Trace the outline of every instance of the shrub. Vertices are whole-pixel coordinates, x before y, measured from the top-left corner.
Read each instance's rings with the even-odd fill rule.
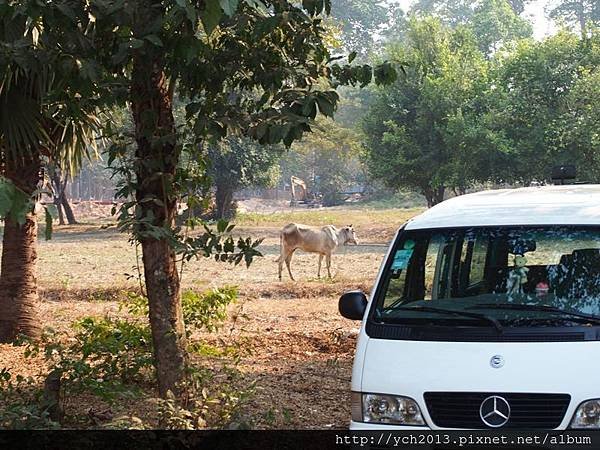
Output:
[[[52,405],[44,401],[43,396],[43,391],[39,388],[37,380],[31,377],[26,378],[18,375],[15,378],[7,368],[0,369],[0,403],[2,406],[0,409],[0,429],[11,429],[15,430],[34,429],[54,429],[60,427],[59,423],[51,419],[51,411]]]
[[[68,392],[88,392],[98,396],[104,400],[112,401],[117,397],[137,395],[140,384],[152,381],[152,352],[151,339],[148,327],[125,319],[87,317],[74,323],[75,336],[67,344],[52,330],[45,330],[40,344],[29,344],[25,356],[35,356],[41,352],[49,365],[61,373],[64,387]]]
[[[222,288],[215,288],[206,292],[199,294],[193,291],[187,291],[182,294],[182,304],[184,320],[189,332],[193,329],[211,332],[217,331],[222,325],[227,317],[227,307],[231,304],[237,302],[238,291],[236,287],[229,286]]]
[[[135,294],[127,294],[127,301],[121,305],[130,313],[125,318],[99,317],[86,317],[73,323],[74,337],[60,336],[52,330],[46,330],[38,343],[23,341],[26,345],[25,356],[43,355],[50,366],[61,375],[63,394],[89,393],[111,403],[118,399],[150,394],[143,390],[155,381],[151,332],[147,321],[148,303],[145,297]],[[161,427],[191,429],[209,425],[216,426],[231,422],[250,391],[240,390],[241,375],[236,366],[243,352],[240,343],[213,345],[191,339],[189,349],[194,355],[188,378],[193,394],[183,406],[171,398],[156,399]],[[238,290],[234,287],[225,287],[201,293],[186,291],[182,298],[183,313],[188,333],[194,330],[213,332],[219,329],[227,319],[227,307],[237,300]],[[54,427],[38,396],[12,396],[20,399],[0,417],[1,425],[5,424],[15,427],[20,423],[27,427],[39,425],[42,429]],[[109,423],[106,427],[143,428],[147,427],[137,416],[121,416]],[[8,372],[0,372],[0,379],[10,379]]]

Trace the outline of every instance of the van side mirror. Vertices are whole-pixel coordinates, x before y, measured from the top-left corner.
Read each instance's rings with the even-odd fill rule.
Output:
[[[344,293],[339,300],[338,306],[340,314],[344,317],[351,320],[362,320],[367,306],[368,301],[366,295],[361,291],[355,290],[357,291],[349,291]]]

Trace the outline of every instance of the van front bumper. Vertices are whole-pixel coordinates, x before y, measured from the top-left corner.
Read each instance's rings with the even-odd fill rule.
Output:
[[[349,429],[352,430],[377,431],[431,431],[431,428],[424,426],[403,426],[399,425],[377,424],[368,423],[351,421]]]

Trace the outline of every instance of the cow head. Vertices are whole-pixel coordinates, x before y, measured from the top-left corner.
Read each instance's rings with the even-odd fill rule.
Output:
[[[353,225],[349,225],[343,228],[343,245],[351,244],[358,245],[358,240],[356,236],[356,234],[352,226]]]

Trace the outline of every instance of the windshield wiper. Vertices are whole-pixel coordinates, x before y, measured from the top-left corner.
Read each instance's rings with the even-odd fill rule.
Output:
[[[600,316],[593,315],[571,311],[548,305],[517,304],[511,303],[502,303],[500,304],[490,303],[484,304],[476,304],[469,307],[468,309],[505,309],[527,311],[541,311],[554,313],[567,315],[573,317],[575,317],[599,324],[600,324]]]
[[[393,311],[403,310],[407,310],[438,313],[449,314],[453,315],[473,318],[482,321],[486,321],[492,324],[498,333],[503,333],[503,328],[499,321],[492,317],[485,314],[475,313],[463,311],[442,308],[416,305],[417,306],[401,306],[393,309]]]

